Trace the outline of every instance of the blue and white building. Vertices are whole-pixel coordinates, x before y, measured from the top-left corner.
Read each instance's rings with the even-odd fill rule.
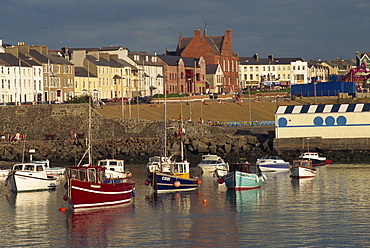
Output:
[[[308,138],[313,137],[319,137],[327,139],[334,138],[370,138],[370,103],[365,103],[357,104],[336,104],[304,105],[297,105],[279,106],[275,114],[275,132],[276,138],[300,138],[304,137]]]

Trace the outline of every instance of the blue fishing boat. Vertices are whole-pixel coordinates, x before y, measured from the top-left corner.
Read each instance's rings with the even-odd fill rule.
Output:
[[[224,176],[218,179],[218,181],[220,184],[224,183],[228,189],[237,190],[246,190],[258,188],[260,187],[262,183],[266,178],[262,173],[258,165],[254,165],[247,163],[241,163],[229,164],[229,172]]]
[[[176,162],[171,164],[171,168],[169,173],[154,172],[149,174],[148,178],[146,182],[147,185],[151,185],[153,189],[156,193],[161,193],[181,191],[187,191],[196,190],[201,183],[201,180],[198,178],[190,178],[189,162],[185,161],[181,162]]]

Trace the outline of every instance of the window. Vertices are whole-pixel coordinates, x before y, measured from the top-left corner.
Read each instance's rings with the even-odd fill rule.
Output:
[[[86,170],[84,169],[79,169],[78,172],[78,177],[79,181],[86,181]]]
[[[250,70],[251,71],[253,71],[253,67],[251,65]]]
[[[94,168],[90,168],[89,170],[88,168],[88,180],[89,182],[94,183],[96,182],[95,174],[95,170]]]
[[[250,80],[253,80],[253,74],[250,74]]]

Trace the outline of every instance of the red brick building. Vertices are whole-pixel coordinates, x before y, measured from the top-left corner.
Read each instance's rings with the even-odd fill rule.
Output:
[[[203,57],[207,65],[215,64],[219,64],[223,71],[224,75],[222,87],[220,88],[221,92],[230,92],[239,89],[238,76],[238,56],[232,52],[232,30],[227,30],[223,36],[208,36],[205,29],[203,36],[200,29],[194,31],[194,37],[189,37],[185,38],[180,35],[178,42],[177,48],[173,55],[184,57],[198,58]]]
[[[186,94],[202,93],[206,93],[205,83],[206,79],[206,66],[205,61],[202,57],[198,59],[199,58],[190,58],[177,56],[163,55],[159,55],[158,58],[159,58],[158,62],[163,65],[164,87],[164,92],[167,94],[173,93]]]

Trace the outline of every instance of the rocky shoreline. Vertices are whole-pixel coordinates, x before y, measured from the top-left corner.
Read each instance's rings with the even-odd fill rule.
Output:
[[[196,166],[200,161],[203,154],[217,154],[223,157],[227,162],[236,162],[238,158],[245,159],[250,162],[254,163],[258,157],[269,155],[277,155],[287,161],[291,161],[297,158],[303,150],[297,149],[278,151],[273,149],[273,137],[269,136],[267,128],[263,129],[245,130],[228,128],[224,127],[219,129],[219,133],[211,135],[196,135],[192,136],[188,135],[184,136],[185,153],[186,157],[192,166]],[[15,162],[29,161],[30,156],[29,149],[34,149],[37,151],[33,155],[33,160],[38,160],[49,159],[53,165],[71,166],[77,164],[80,160],[87,148],[84,140],[33,140],[35,141],[18,142],[0,143],[0,156],[2,161],[6,161],[7,166]],[[159,155],[161,140],[158,138],[142,138],[136,137],[119,139],[93,140],[92,144],[94,160],[110,158],[125,159],[127,164],[146,164],[149,157]],[[363,163],[367,162],[370,156],[370,151],[340,150],[323,150],[316,147],[311,148],[316,151],[337,163]],[[180,141],[179,137],[169,135],[167,149],[170,154],[175,154],[179,155],[180,145]]]

